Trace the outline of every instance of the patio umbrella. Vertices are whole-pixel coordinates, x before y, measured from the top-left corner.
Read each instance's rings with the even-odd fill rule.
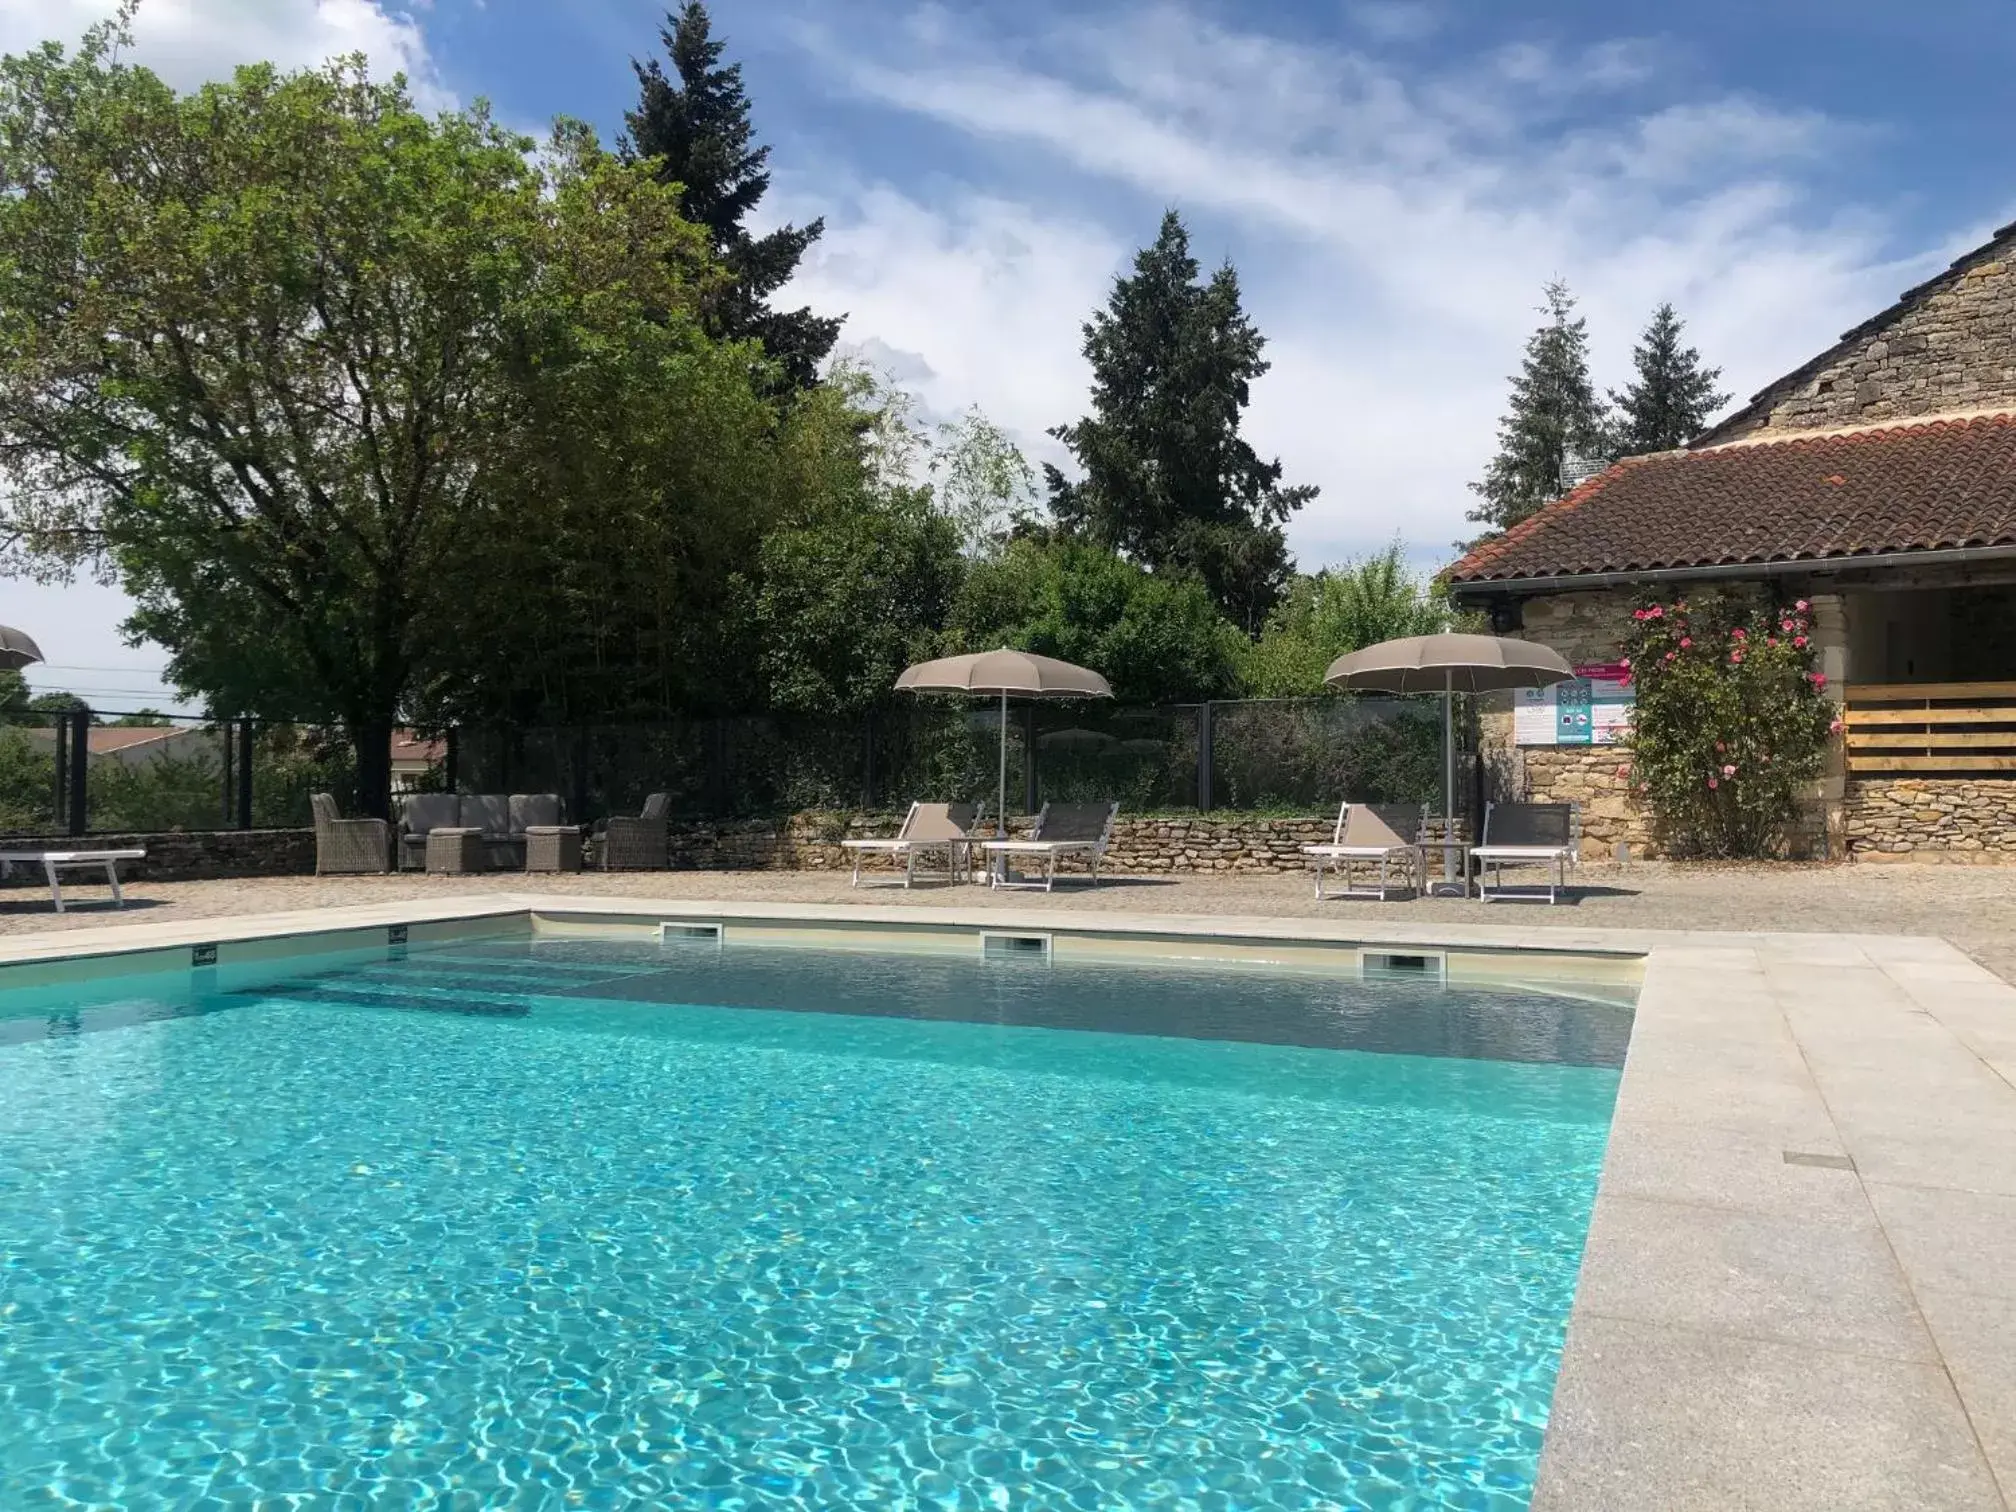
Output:
[[[1008,696],[1063,698],[1111,697],[1111,690],[1104,677],[1093,671],[1056,659],[1005,649],[933,660],[908,667],[898,676],[896,688],[917,692],[936,691],[1000,696],[1000,743],[998,833],[1005,839],[1007,726]]]
[[[0,626],[0,670],[18,670],[44,659],[35,642],[22,631],[6,626]]]
[[[1443,809],[1445,824],[1453,817],[1454,791],[1453,694],[1458,691],[1474,693],[1551,685],[1573,676],[1573,669],[1558,652],[1536,643],[1496,636],[1452,633],[1387,641],[1338,657],[1326,671],[1325,683],[1334,687],[1402,693],[1440,692],[1443,696],[1444,758]],[[1444,847],[1445,882],[1455,880],[1455,848]]]

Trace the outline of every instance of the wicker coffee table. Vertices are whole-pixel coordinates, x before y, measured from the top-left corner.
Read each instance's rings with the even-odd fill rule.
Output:
[[[530,872],[579,872],[582,868],[583,847],[581,830],[574,826],[535,826],[526,828],[525,871]]]
[[[486,870],[487,859],[481,828],[435,828],[427,832],[425,855],[426,871],[431,874],[463,874]]]

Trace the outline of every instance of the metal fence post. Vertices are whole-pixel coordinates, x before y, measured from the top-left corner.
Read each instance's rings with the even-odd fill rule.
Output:
[[[1025,706],[1024,726],[1025,798],[1024,813],[1033,815],[1039,810],[1039,789],[1036,752],[1036,708],[1032,701]]]
[[[875,806],[875,717],[872,709],[865,712],[863,720],[863,771],[862,808],[867,811],[873,811]]]
[[[68,817],[68,834],[81,836],[87,833],[89,734],[91,715],[89,709],[78,709],[68,716],[72,724],[69,777],[70,791]]]
[[[68,716],[57,715],[53,721],[54,747],[52,808],[52,830],[67,831],[68,787],[68,752],[70,725]]]
[[[459,727],[449,727],[444,734],[443,771],[444,790],[448,792],[457,792],[457,762],[459,747]]]
[[[243,718],[238,723],[239,762],[237,776],[237,827],[242,830],[253,829],[254,807],[254,766],[255,722],[250,718]]]
[[[1213,749],[1213,704],[1207,700],[1198,707],[1197,805],[1200,811],[1207,812],[1213,808],[1212,781]]]

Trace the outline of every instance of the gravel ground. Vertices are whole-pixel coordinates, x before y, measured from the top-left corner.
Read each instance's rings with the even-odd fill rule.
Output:
[[[1945,937],[2012,982],[2016,980],[2016,868],[1893,864],[1715,867],[1641,863],[1625,871],[1602,865],[1582,869],[1570,897],[1554,910],[1514,905],[1491,907],[1455,899],[1314,901],[1307,878],[1288,876],[1198,876],[1107,879],[1095,892],[1076,880],[1053,894],[947,885],[850,889],[846,874],[823,872],[680,872],[563,876],[273,878],[128,884],[128,908],[114,911],[104,888],[83,878],[64,885],[71,912],[55,916],[42,883],[0,887],[0,934],[156,920],[215,917],[490,891],[534,891],[571,895],[882,904],[1043,907],[1207,915],[1346,916],[1356,910],[1398,920],[1530,922],[1538,931],[1556,925],[1932,935]]]

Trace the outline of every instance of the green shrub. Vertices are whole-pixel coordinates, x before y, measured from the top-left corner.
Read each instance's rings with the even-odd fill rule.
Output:
[[[1776,608],[1759,608],[1727,596],[1694,603],[1648,601],[1634,612],[1634,627],[1626,647],[1637,699],[1629,743],[1633,786],[1650,808],[1655,834],[1671,854],[1703,857],[1759,857],[1776,853],[1798,816],[1801,794],[1823,772],[1831,735],[1839,728],[1817,667],[1807,600]]]

